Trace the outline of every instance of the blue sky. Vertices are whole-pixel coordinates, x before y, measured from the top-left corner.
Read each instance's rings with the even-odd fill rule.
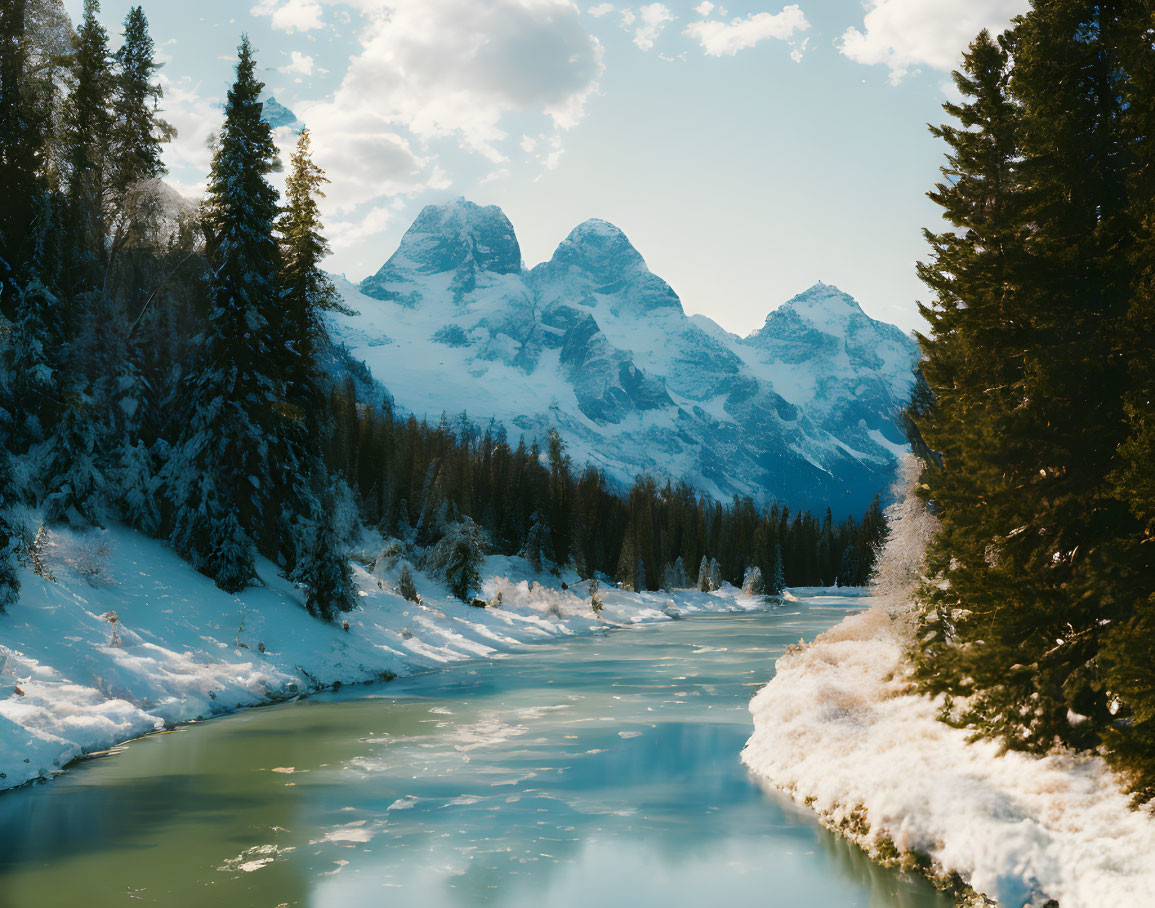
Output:
[[[195,195],[208,168],[207,138],[219,124],[240,33],[251,35],[269,92],[313,130],[316,156],[332,180],[325,211],[334,253],[327,266],[357,281],[381,266],[423,205],[459,196],[502,207],[515,225],[527,266],[545,260],[574,225],[591,216],[611,220],[625,231],[653,269],[673,285],[688,312],[701,312],[742,335],[759,326],[769,311],[818,280],[836,284],[859,299],[868,313],[910,329],[920,324],[914,302],[926,295],[913,270],[925,250],[920,228],[939,225],[937,210],[924,196],[936,177],[943,150],[928,134],[925,123],[937,121],[960,50],[983,27],[1002,28],[1027,0],[805,0],[784,6],[762,2],[574,3],[562,0],[141,0],[164,62],[165,115],[181,132],[166,154],[172,183]],[[116,45],[128,1],[104,0],[102,14]],[[82,0],[66,0],[75,20]]]

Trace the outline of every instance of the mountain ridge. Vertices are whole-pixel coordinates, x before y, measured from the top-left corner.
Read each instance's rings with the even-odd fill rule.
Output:
[[[491,420],[540,442],[554,427],[562,434],[576,463],[590,462],[626,484],[641,472],[686,480],[722,500],[737,494],[796,507],[828,504],[838,514],[859,511],[891,481],[897,451],[906,443],[892,418],[912,388],[916,345],[895,327],[869,318],[849,295],[820,282],[769,313],[764,326],[742,339],[703,316],[687,316],[675,291],[649,267],[623,231],[606,220],[589,219],[572,230],[547,261],[526,269],[513,227],[500,208],[460,200],[423,209],[384,266],[356,286],[341,278],[337,286],[356,316],[331,315],[330,330],[387,388],[399,406],[421,415],[467,411],[475,420]]]

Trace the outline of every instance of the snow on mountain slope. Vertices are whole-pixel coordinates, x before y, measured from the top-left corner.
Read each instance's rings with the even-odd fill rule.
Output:
[[[891,419],[911,389],[915,346],[894,327],[870,320],[848,296],[821,283],[771,314],[762,330],[742,340],[701,316],[687,317],[674,290],[652,271],[621,230],[604,220],[588,220],[574,229],[548,261],[526,271],[512,224],[496,206],[482,207],[463,200],[424,209],[387,263],[358,287],[338,279],[338,288],[356,315],[330,317],[332,337],[365,363],[402,408],[431,419],[466,412],[475,423],[500,422],[512,436],[540,440],[557,427],[577,464],[593,463],[623,483],[644,472],[685,480],[722,499],[738,494],[814,509],[828,503],[838,515],[861,511],[889,483],[903,439]]]

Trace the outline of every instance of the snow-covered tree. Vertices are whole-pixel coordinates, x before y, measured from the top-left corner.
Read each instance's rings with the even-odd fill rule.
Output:
[[[0,405],[0,613],[16,602],[20,588],[15,559],[19,541],[17,533],[11,523],[8,509],[15,503],[16,493],[11,468],[10,455],[6,447],[7,437],[4,424],[6,417]]]
[[[303,556],[298,557],[294,578],[305,586],[306,594],[306,605],[310,613],[329,621],[333,620],[337,612],[349,612],[355,607],[356,599],[348,557],[339,545],[334,520],[335,503],[330,493],[314,515],[310,544]]]
[[[663,578],[662,589],[668,592],[675,590],[688,588],[688,581],[683,560],[680,555],[672,564],[667,562],[663,569]]]
[[[767,593],[773,595],[778,595],[782,593],[785,588],[784,570],[781,546],[779,543],[775,548],[774,559],[771,578]]]
[[[98,432],[99,417],[86,397],[80,394],[73,394],[67,403],[61,420],[51,440],[43,463],[44,501],[45,516],[51,521],[65,520],[74,527],[101,524],[107,505],[108,486]]]
[[[121,515],[131,525],[150,535],[154,535],[160,530],[161,520],[158,497],[159,481],[155,473],[152,453],[142,441],[131,442],[126,439],[116,453],[116,483]]]
[[[426,558],[427,571],[445,580],[454,596],[463,601],[468,601],[471,595],[481,584],[480,568],[484,559],[485,543],[481,529],[468,516],[459,521],[449,524],[444,535],[432,548]]]
[[[721,589],[723,582],[720,563],[716,558],[711,558],[708,569],[710,590],[717,590]]]
[[[123,199],[140,182],[156,178],[163,173],[162,145],[173,133],[172,127],[157,116],[157,105],[164,92],[154,76],[161,65],[154,60],[155,46],[148,30],[148,21],[141,7],[133,6],[124,20],[124,43],[115,55],[118,66],[114,79],[112,107],[114,116],[111,138],[113,154],[111,181],[118,198]]]
[[[744,594],[751,596],[760,596],[765,594],[765,587],[762,572],[758,566],[749,566],[746,570],[744,576],[742,589]]]
[[[44,438],[46,431],[51,428],[58,405],[56,396],[58,369],[56,350],[59,342],[56,330],[61,303],[58,297],[38,278],[33,278],[14,292],[16,296],[15,319],[9,331],[3,365],[8,377],[8,391],[12,420],[9,436],[10,449],[19,451]]]
[[[409,601],[418,602],[420,598],[415,585],[411,567],[408,562],[404,562],[401,567],[398,580],[398,590],[402,597]]]
[[[277,193],[266,178],[277,162],[270,127],[262,118],[261,89],[248,37],[241,43],[235,81],[229,92],[224,125],[216,147],[205,208],[204,224],[212,269],[209,323],[188,388],[185,426],[164,478],[174,510],[172,542],[199,569],[213,577],[221,588],[235,593],[253,577],[252,550],[259,539],[268,539],[280,525],[279,513],[273,513],[274,488],[280,476],[293,474],[300,464],[285,460],[279,429],[283,389],[274,369],[277,358],[273,346],[280,333],[278,298],[280,254],[272,229],[277,213]]]
[[[699,566],[697,578],[697,589],[702,592],[707,592],[711,591],[709,561],[706,555],[703,555]]]
[[[535,571],[539,571],[556,560],[550,527],[544,515],[539,511],[535,511],[531,518],[530,526],[520,554],[527,559]]]
[[[641,562],[636,553],[633,535],[627,532],[623,540],[623,544],[619,557],[616,574],[616,579],[622,588],[632,591],[639,591],[645,588],[639,583],[643,578],[638,578],[638,566]]]
[[[84,0],[81,24],[75,36],[72,60],[72,89],[65,102],[63,143],[67,174],[66,242],[65,249],[67,292],[71,295],[74,288],[84,292],[97,285],[107,258],[106,242],[110,199],[107,192],[110,166],[110,146],[113,124],[111,105],[114,82],[107,32],[99,20],[101,4],[96,0]]]

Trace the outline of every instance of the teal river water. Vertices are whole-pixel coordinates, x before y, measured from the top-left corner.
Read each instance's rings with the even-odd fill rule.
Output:
[[[276,908],[498,906],[502,908],[770,906],[947,907],[953,903],[924,883],[881,869],[779,794],[756,785],[737,757],[752,728],[747,703],[787,643],[815,637],[863,600],[817,595],[763,613],[701,617],[543,644],[507,656],[395,682],[250,711],[132,742],[115,755],[80,763],[52,783],[0,795],[0,904],[6,908],[94,908],[141,905]]]

